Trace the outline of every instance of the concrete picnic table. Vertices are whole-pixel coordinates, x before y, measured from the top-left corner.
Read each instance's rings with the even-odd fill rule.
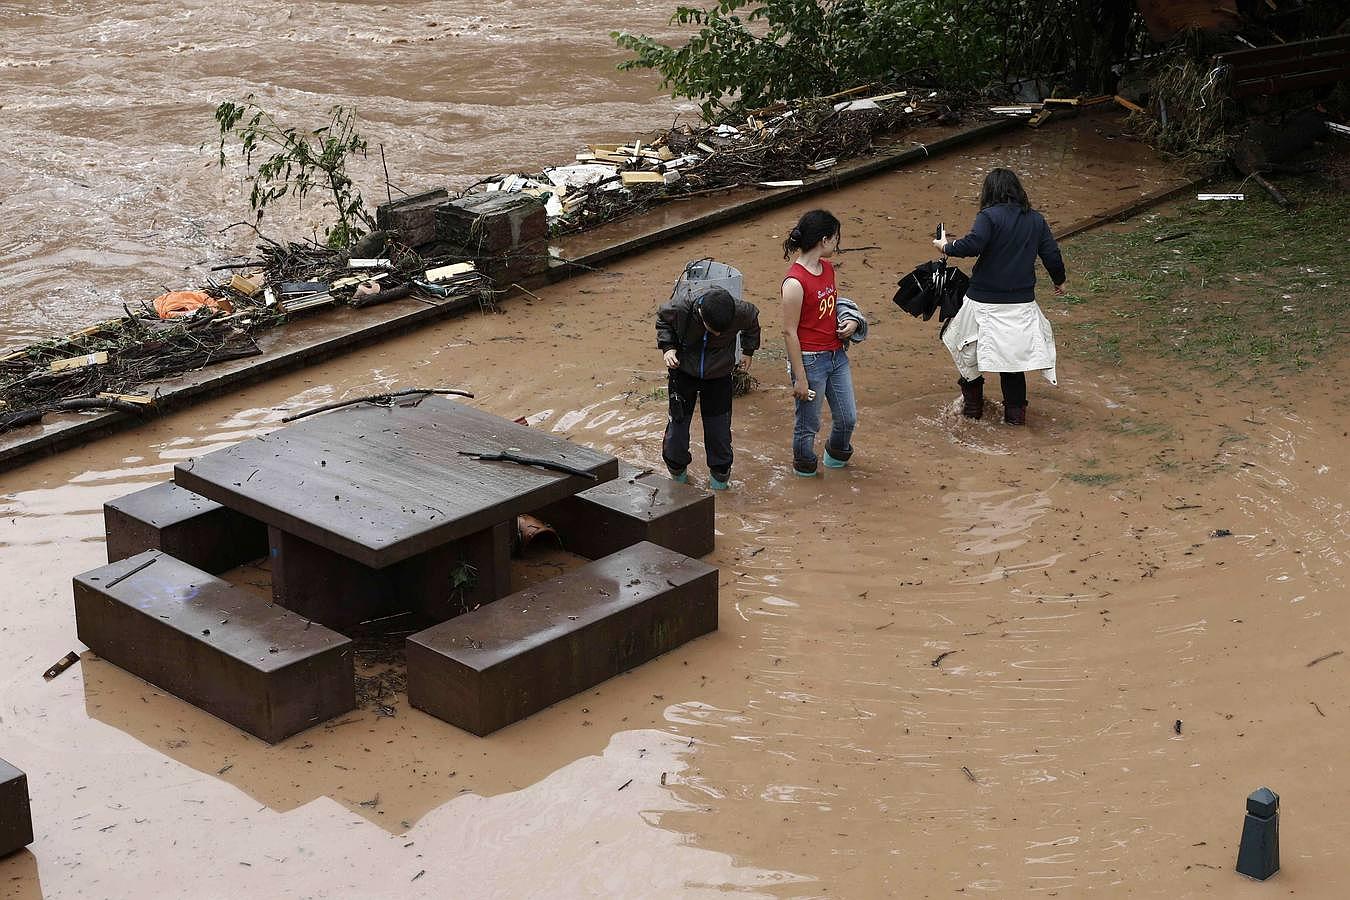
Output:
[[[270,433],[174,466],[175,483],[268,525],[274,602],[337,630],[411,611],[438,622],[509,592],[509,560],[515,518],[618,476],[616,458],[440,396],[430,395],[385,406],[362,403],[301,420]],[[504,451],[563,464],[593,475],[594,479],[516,462],[475,459],[460,452],[491,453]]]

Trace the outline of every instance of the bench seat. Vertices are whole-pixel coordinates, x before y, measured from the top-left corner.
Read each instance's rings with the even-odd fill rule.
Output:
[[[108,561],[115,562],[151,549],[160,550],[214,575],[268,555],[267,529],[263,524],[171,482],[164,482],[105,503],[104,513]]]
[[[80,575],[73,580],[78,638],[99,656],[198,707],[272,744],[356,707],[352,641],[158,550],[150,550]]]
[[[486,735],[717,628],[718,571],[707,564],[649,542],[640,542],[582,567],[410,636],[407,641],[408,694],[411,705],[473,734]]]
[[[641,541],[649,541],[692,557],[701,557],[713,551],[715,501],[713,493],[691,485],[678,483],[664,476],[645,472],[627,464],[621,464],[618,478],[552,504],[535,515],[555,529],[564,547],[572,552],[590,559],[598,559]]]
[[[0,859],[34,842],[26,774],[0,758]]]

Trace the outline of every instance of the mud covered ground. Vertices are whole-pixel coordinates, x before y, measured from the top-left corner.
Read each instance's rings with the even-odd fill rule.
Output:
[[[1060,336],[1060,386],[1032,377],[1027,429],[1003,427],[995,387],[986,421],[960,419],[954,373],[932,323],[912,321],[888,303],[897,276],[928,257],[933,221],[967,222],[982,173],[999,162],[1025,171],[1034,201],[1060,225],[1117,204],[1121,184],[1142,192],[1179,176],[1090,119],[1041,134],[1025,133],[816,198],[845,221],[843,254],[840,287],[873,317],[872,336],[853,352],[860,416],[854,464],[810,481],[789,476],[790,401],[772,297],[784,266],[776,247],[804,205],[723,228],[506,303],[500,316],[468,316],[263,385],[1,477],[0,752],[29,772],[38,842],[0,864],[0,892],[27,897],[188,896],[716,896],[731,892],[787,897],[1085,896],[1338,896],[1344,884],[1346,665],[1350,631],[1343,605],[1350,492],[1343,470],[1347,419],[1336,391],[1346,366],[1334,352],[1298,373],[1261,360],[1219,372],[1146,340],[1098,340],[1136,333],[1140,288],[1091,277],[1132,268],[1112,242],[1066,241],[1073,298],[1043,303]],[[651,316],[685,261],[711,254],[739,266],[765,314],[765,349],[754,361],[759,387],[736,405],[733,489],[718,497],[721,630],[483,740],[415,712],[396,694],[271,748],[86,654],[80,666],[47,684],[40,672],[75,646],[69,577],[103,562],[101,503],[166,476],[173,463],[275,428],[287,411],[386,386],[471,386],[481,406],[657,468],[666,404]],[[1283,796],[1283,872],[1260,887],[1232,873],[1246,793],[1265,783]],[[1246,270],[1177,288],[1186,304],[1223,302]],[[519,564],[517,579],[540,579],[568,562],[549,551]],[[1284,305],[1312,304],[1344,282],[1314,280]],[[1271,260],[1254,257],[1249,274],[1270,274]],[[265,588],[265,572],[237,573]]]

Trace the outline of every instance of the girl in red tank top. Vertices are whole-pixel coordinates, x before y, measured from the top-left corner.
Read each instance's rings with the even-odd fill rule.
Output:
[[[851,319],[840,326],[836,309],[837,291],[833,266],[828,257],[837,249],[840,237],[840,222],[825,210],[814,210],[803,215],[784,243],[784,258],[795,258],[782,283],[785,342],[795,404],[795,419],[793,433],[793,471],[804,478],[817,474],[816,437],[820,429],[822,405],[828,403],[833,424],[825,446],[824,463],[827,468],[844,468],[852,454],[851,436],[856,423],[856,407],[846,346],[857,325]]]
[[[802,287],[803,296],[797,332],[802,352],[830,351],[840,349],[843,345],[837,334],[836,302],[837,294],[833,264],[827,259],[822,258],[818,260],[822,272],[814,274],[798,261],[793,263],[786,274],[785,279],[795,279]]]

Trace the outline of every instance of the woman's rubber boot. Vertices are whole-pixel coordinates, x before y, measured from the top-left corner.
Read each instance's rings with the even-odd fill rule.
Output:
[[[833,469],[845,468],[852,454],[852,450],[833,455],[827,445],[825,449],[823,460],[825,467]]]
[[[958,384],[961,390],[963,399],[962,410],[963,417],[978,420],[982,418],[984,407],[983,391],[984,383],[984,377],[982,375],[973,380],[959,379]]]
[[[729,472],[719,474],[710,470],[709,487],[713,490],[721,491],[727,489],[729,485]]]
[[[815,477],[817,474],[817,464],[813,462],[808,464],[803,463],[794,459],[792,470],[795,476],[804,478]]]
[[[668,470],[671,480],[682,484],[687,483],[688,480],[687,469],[678,471],[668,468]]]
[[[1026,405],[1015,407],[1005,407],[1004,412],[1004,422],[1009,425],[1016,426],[1024,426],[1026,421]]]

